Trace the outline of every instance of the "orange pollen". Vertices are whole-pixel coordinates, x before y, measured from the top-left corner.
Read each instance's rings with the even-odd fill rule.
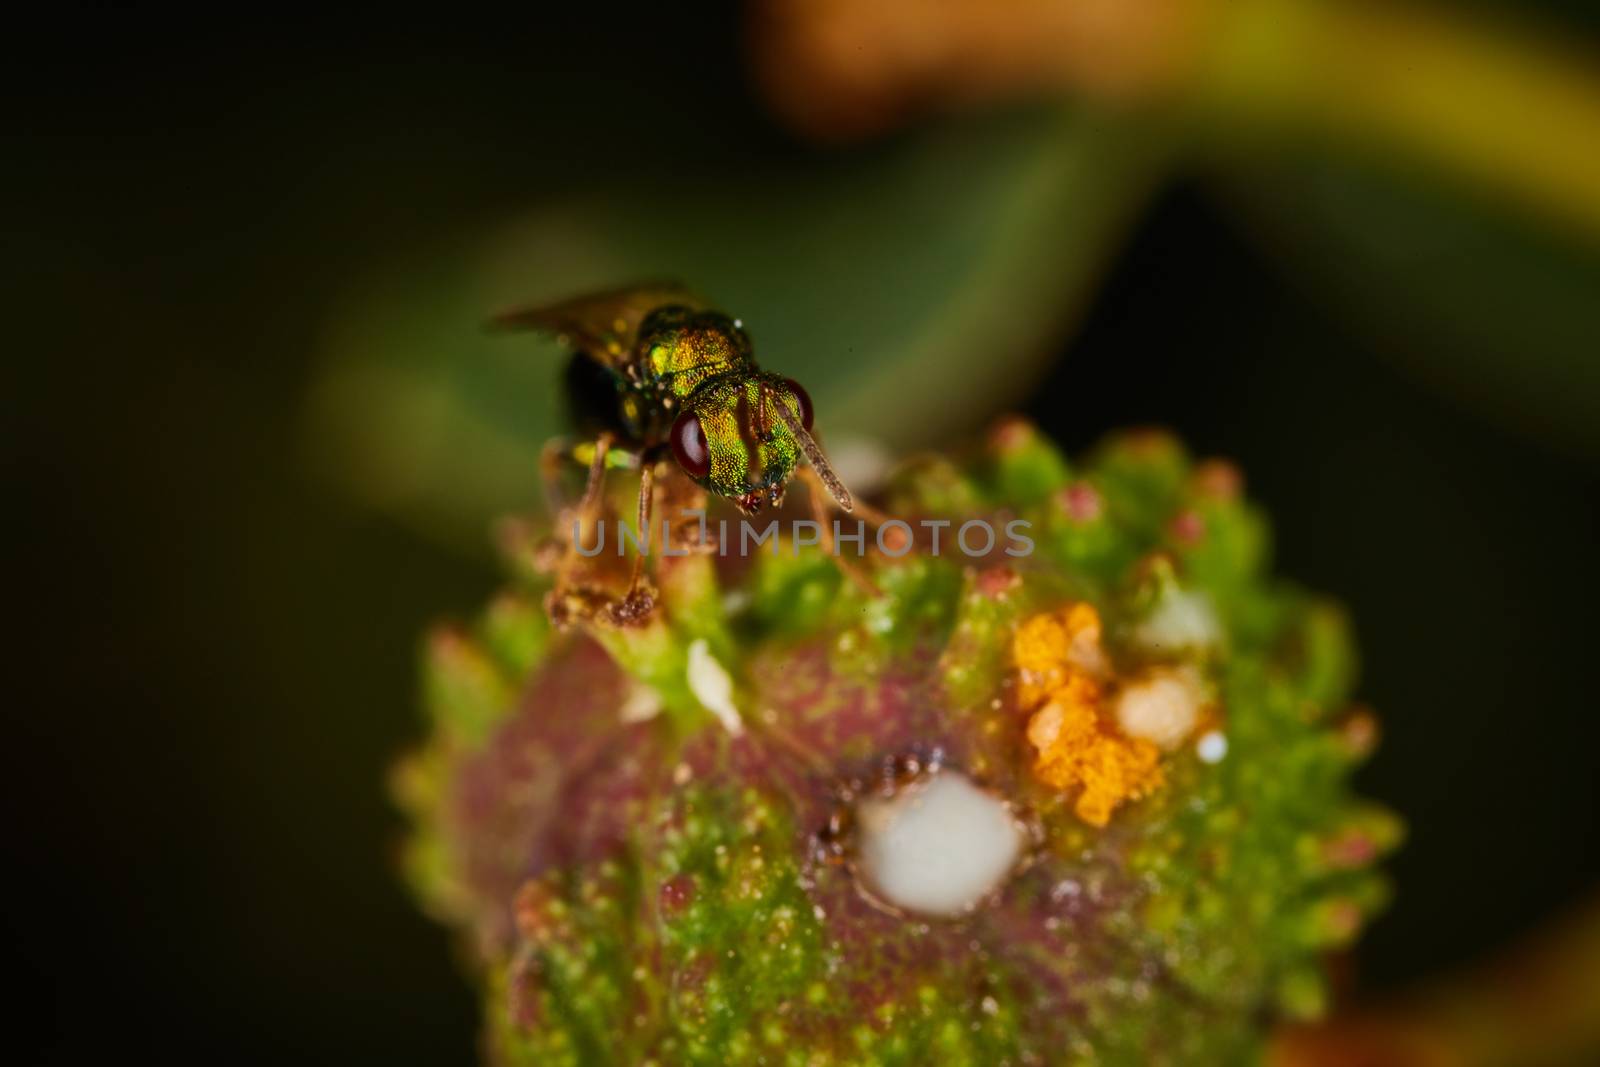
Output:
[[[1101,644],[1101,621],[1093,606],[1080,601],[1059,612],[1035,615],[1021,623],[1013,638],[1013,655],[1019,674],[1019,704],[1030,714],[1025,735],[1037,751],[1033,772],[1041,782],[1063,791],[1077,791],[1074,812],[1088,824],[1105,827],[1118,804],[1149,794],[1163,784],[1159,749],[1151,741],[1124,736],[1104,710],[1104,682],[1110,669]]]

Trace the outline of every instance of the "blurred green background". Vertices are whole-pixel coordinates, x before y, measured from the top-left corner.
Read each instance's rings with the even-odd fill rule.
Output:
[[[5,430],[15,616],[3,775],[9,805],[7,938],[22,973],[20,1063],[75,1063],[131,1048],[230,1061],[466,1063],[474,1056],[476,1004],[446,936],[417,913],[392,869],[401,823],[383,793],[387,766],[420,736],[412,668],[418,633],[436,615],[470,612],[496,584],[489,519],[537,500],[536,446],[557,424],[554,351],[536,340],[487,339],[478,322],[504,304],[664,273],[684,277],[748,321],[766,364],[806,380],[829,435],[905,447],[957,443],[1007,406],[1023,410],[1074,450],[1116,425],[1166,423],[1201,453],[1233,457],[1276,521],[1279,570],[1350,604],[1366,657],[1362,694],[1381,712],[1387,736],[1361,785],[1408,817],[1413,837],[1392,865],[1397,903],[1359,947],[1359,988],[1375,996],[1474,961],[1592,895],[1598,881],[1594,603],[1600,584],[1600,174],[1553,180],[1554,201],[1508,193],[1396,139],[1371,143],[1317,127],[1230,125],[1228,110],[1045,93],[915,118],[856,143],[817,145],[783,125],[752,83],[739,8],[710,5],[688,12],[359,19],[61,9],[13,41],[5,290],[13,324]],[[1593,56],[1600,20],[1578,5],[1544,4],[1534,19],[1548,37]],[[1436,18],[1500,19],[1507,12],[1480,3]]]

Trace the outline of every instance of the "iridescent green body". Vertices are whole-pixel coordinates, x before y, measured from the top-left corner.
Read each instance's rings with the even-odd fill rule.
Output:
[[[799,418],[803,407],[787,379],[761,371],[753,359],[751,342],[739,323],[720,313],[670,305],[653,312],[642,324],[634,361],[624,367],[623,415],[642,444],[662,443],[678,410],[690,410],[697,416],[709,449],[709,473],[696,481],[720,495],[743,501],[765,496],[776,502],[800,458],[799,441],[775,410],[775,404],[784,403]]]
[[[793,425],[809,421],[809,403],[794,382],[758,368],[749,337],[738,320],[705,307],[701,299],[675,286],[643,286],[501,317],[502,325],[530,326],[558,334],[577,348],[567,378],[570,405],[582,430],[607,433],[617,443],[658,459],[670,448],[692,479],[712,493],[734,500],[747,512],[778,501],[804,450]],[[671,440],[675,431],[692,437],[687,444],[701,462],[688,462],[679,442]],[[698,428],[685,429],[685,415],[698,420]]]

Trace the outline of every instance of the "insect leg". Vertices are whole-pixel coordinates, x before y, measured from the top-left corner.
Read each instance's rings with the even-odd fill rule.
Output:
[[[654,469],[653,464],[646,462],[641,464],[640,489],[637,507],[637,516],[639,535],[639,549],[634,556],[628,589],[623,598],[608,608],[606,614],[610,621],[620,625],[627,625],[639,622],[646,618],[654,607],[654,593],[645,587],[644,568],[650,536],[650,525],[653,505]]]
[[[641,540],[641,550],[635,556],[629,587],[630,596],[638,589],[648,548],[650,524],[653,502],[653,465],[644,464],[641,473],[640,488],[637,506],[637,522]]]
[[[572,520],[572,535],[556,573],[553,586],[546,599],[547,611],[554,623],[563,626],[575,618],[592,614],[593,593],[579,578],[585,562],[578,548],[587,539],[595,538],[594,527],[603,520],[603,495],[605,471],[614,436],[606,431],[596,438],[584,495]]]
[[[563,472],[568,463],[580,466],[588,472],[584,495],[579,502],[580,511],[591,506],[598,493],[596,478],[613,469],[636,470],[640,464],[640,454],[615,446],[615,437],[608,434],[610,441],[590,440],[574,443],[570,438],[553,438],[541,448],[539,464],[548,515],[557,519],[571,506],[563,491]]]
[[[547,514],[553,517],[559,515],[562,507],[561,490],[561,475],[563,467],[571,455],[572,445],[568,438],[552,438],[541,448],[539,464]]]
[[[615,437],[610,432],[602,432],[596,440],[594,454],[589,470],[585,493],[580,508],[581,513],[585,521],[592,518],[600,503],[603,487],[607,455]]]

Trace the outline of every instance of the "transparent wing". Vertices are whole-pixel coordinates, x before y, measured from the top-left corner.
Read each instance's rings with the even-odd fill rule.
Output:
[[[701,311],[707,307],[706,301],[679,284],[672,282],[650,282],[624,288],[582,296],[553,304],[509,310],[490,319],[491,328],[510,330],[537,330],[554,335],[607,367],[618,368],[631,357],[641,322],[651,312],[663,306],[678,305]]]

